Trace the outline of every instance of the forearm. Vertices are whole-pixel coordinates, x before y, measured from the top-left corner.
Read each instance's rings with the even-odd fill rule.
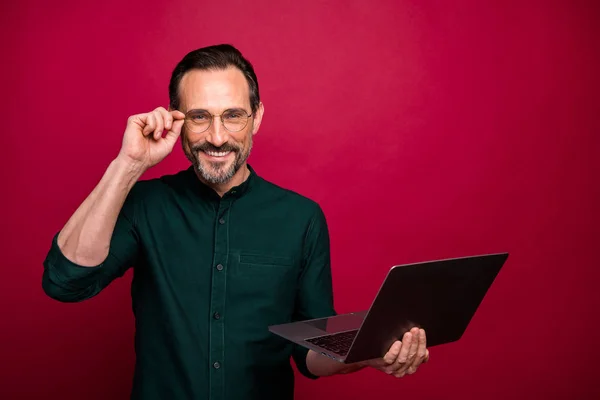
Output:
[[[364,368],[364,365],[360,363],[350,364],[344,364],[322,355],[312,350],[309,350],[306,357],[307,367],[311,373],[317,376],[329,376],[337,374],[345,374],[352,373]]]
[[[108,254],[110,242],[119,213],[130,190],[143,173],[144,169],[116,158],[109,166],[99,183],[79,207],[65,225],[58,236],[58,244],[65,257],[77,264],[83,266],[95,266],[103,262]]]

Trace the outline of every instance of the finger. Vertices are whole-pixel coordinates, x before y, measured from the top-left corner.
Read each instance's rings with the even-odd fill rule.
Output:
[[[183,120],[175,120],[172,125],[172,127],[170,131],[168,132],[171,132],[177,135],[180,135],[182,131],[185,121]]]
[[[156,127],[154,131],[154,139],[156,140],[160,139],[164,130],[164,123],[163,118],[160,112],[161,111],[156,110],[152,113],[156,121]]]
[[[419,329],[415,328],[414,327],[411,331],[412,335],[411,345],[410,346],[408,354],[408,362],[411,363],[415,361],[420,342],[420,333]]]
[[[390,348],[383,358],[384,358],[385,363],[389,365],[394,363],[394,362],[397,358],[400,352],[400,350],[402,346],[402,342],[398,341],[395,341]]]
[[[167,131],[171,129],[172,120],[173,120],[172,114],[162,107],[160,107],[156,109],[160,114],[163,120],[164,124],[164,130]]]
[[[136,125],[142,129],[146,126],[147,114],[137,114],[135,115],[131,115],[127,120],[127,125],[135,124]]]
[[[396,361],[400,364],[403,364],[407,362],[409,350],[410,350],[411,343],[413,338],[411,332],[406,332],[404,336],[402,341],[402,345],[398,356]]]
[[[145,124],[143,131],[143,136],[148,136],[155,128],[156,124],[155,119],[152,113],[148,114],[146,114],[145,118],[142,118],[142,121],[146,123]]]
[[[185,114],[182,112],[178,110],[172,110],[170,113],[173,119],[178,120],[183,119],[185,118]]]
[[[424,330],[420,328],[419,335],[419,344],[417,353],[417,357],[419,361],[419,362],[423,362],[425,359],[428,351],[427,350],[426,335]]]
[[[394,377],[399,378],[401,378],[405,376],[406,374],[406,370],[402,368],[398,370],[393,373]]]
[[[424,330],[420,328],[419,333],[418,340],[414,340],[414,342],[418,342],[417,351],[415,356],[411,363],[409,363],[405,373],[410,374],[414,374],[425,359],[426,355],[428,354],[428,350],[426,348],[426,338]]]
[[[164,139],[170,146],[174,146],[175,143],[180,135],[181,131],[184,121],[182,120],[175,120],[172,125],[172,129],[168,131]]]

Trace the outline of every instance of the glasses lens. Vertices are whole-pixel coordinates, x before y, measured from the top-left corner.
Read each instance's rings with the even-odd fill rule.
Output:
[[[212,117],[208,112],[204,111],[192,111],[187,114],[186,122],[188,129],[194,132],[202,132],[208,129],[212,121]]]
[[[240,110],[229,110],[224,113],[222,117],[223,117],[223,122],[226,129],[230,131],[235,132],[239,131],[245,128],[248,120],[248,115],[244,111]]]

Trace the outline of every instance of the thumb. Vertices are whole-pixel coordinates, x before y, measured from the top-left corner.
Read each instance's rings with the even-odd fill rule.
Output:
[[[171,128],[167,133],[164,138],[164,139],[171,147],[175,144],[177,140],[180,135],[184,120],[174,120]]]
[[[370,367],[378,369],[381,368],[387,367],[390,363],[386,362],[383,358],[374,358],[376,359],[372,359],[366,360],[358,364],[362,367]]]

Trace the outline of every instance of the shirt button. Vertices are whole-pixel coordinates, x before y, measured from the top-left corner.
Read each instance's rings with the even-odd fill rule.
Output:
[[[216,269],[220,271],[224,269],[222,268],[224,268],[222,264],[219,264],[215,267],[218,268]]]
[[[225,221],[222,217],[219,221],[220,224],[224,224],[225,222]]]
[[[213,315],[214,319],[219,320],[220,318],[220,314],[217,312],[216,311]]]
[[[219,362],[215,362],[213,365],[213,366],[215,369],[219,369],[220,368],[220,364]]]

